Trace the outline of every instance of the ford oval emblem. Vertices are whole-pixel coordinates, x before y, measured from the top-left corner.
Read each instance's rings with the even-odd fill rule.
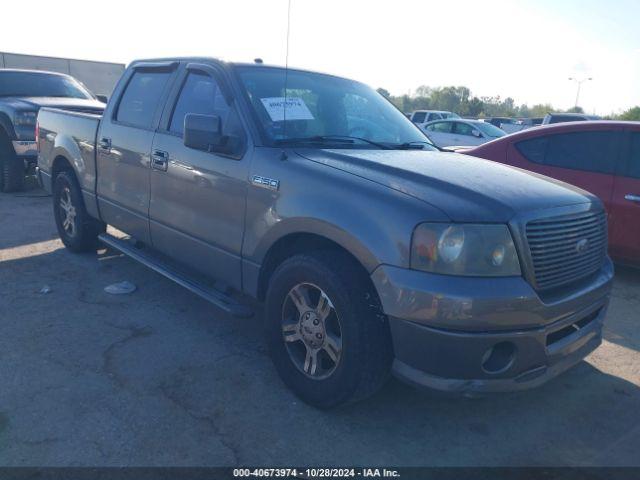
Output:
[[[576,243],[576,247],[575,248],[578,253],[582,253],[586,251],[588,249],[589,245],[589,239],[585,238],[583,238]]]

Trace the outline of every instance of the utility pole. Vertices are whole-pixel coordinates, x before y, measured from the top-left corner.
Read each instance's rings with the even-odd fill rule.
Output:
[[[586,82],[587,81],[591,81],[592,79],[591,77],[585,78],[580,80],[576,78],[572,77],[568,77],[570,81],[575,81],[577,84],[577,90],[574,108],[578,106],[579,97],[582,83]]]

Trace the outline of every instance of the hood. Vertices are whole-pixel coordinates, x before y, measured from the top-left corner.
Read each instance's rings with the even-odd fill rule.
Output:
[[[345,150],[324,150],[304,149],[297,152],[304,157],[367,179],[417,198],[445,212],[455,222],[495,222],[506,223],[518,213],[595,201],[595,197],[587,192],[559,181],[517,168],[482,159],[460,154],[429,151]]]
[[[91,112],[100,113],[105,109],[106,105],[99,101],[94,99],[86,99],[62,97],[5,97],[1,99],[4,103],[8,103],[17,110],[23,110],[36,111],[43,107],[59,108],[67,110],[86,112]]]

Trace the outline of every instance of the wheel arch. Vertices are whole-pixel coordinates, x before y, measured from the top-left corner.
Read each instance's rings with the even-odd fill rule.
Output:
[[[322,233],[309,229],[288,232],[273,240],[265,250],[254,287],[256,299],[264,300],[271,276],[280,264],[288,258],[297,254],[324,251],[332,251],[344,253],[346,261],[351,261],[370,285],[372,291],[377,293],[369,274],[378,266],[378,262],[371,252],[360,242],[343,231],[335,235],[328,234],[325,225]]]

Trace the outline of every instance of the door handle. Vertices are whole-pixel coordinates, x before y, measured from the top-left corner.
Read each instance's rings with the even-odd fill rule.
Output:
[[[152,154],[151,163],[152,168],[156,170],[163,171],[167,171],[168,167],[168,162],[169,156],[168,152],[160,150],[154,150]]]
[[[112,138],[102,137],[98,143],[98,147],[102,150],[109,152],[111,149],[112,143],[111,139]]]
[[[630,194],[628,194],[624,196],[625,200],[626,200],[638,203],[640,203],[640,195]]]

